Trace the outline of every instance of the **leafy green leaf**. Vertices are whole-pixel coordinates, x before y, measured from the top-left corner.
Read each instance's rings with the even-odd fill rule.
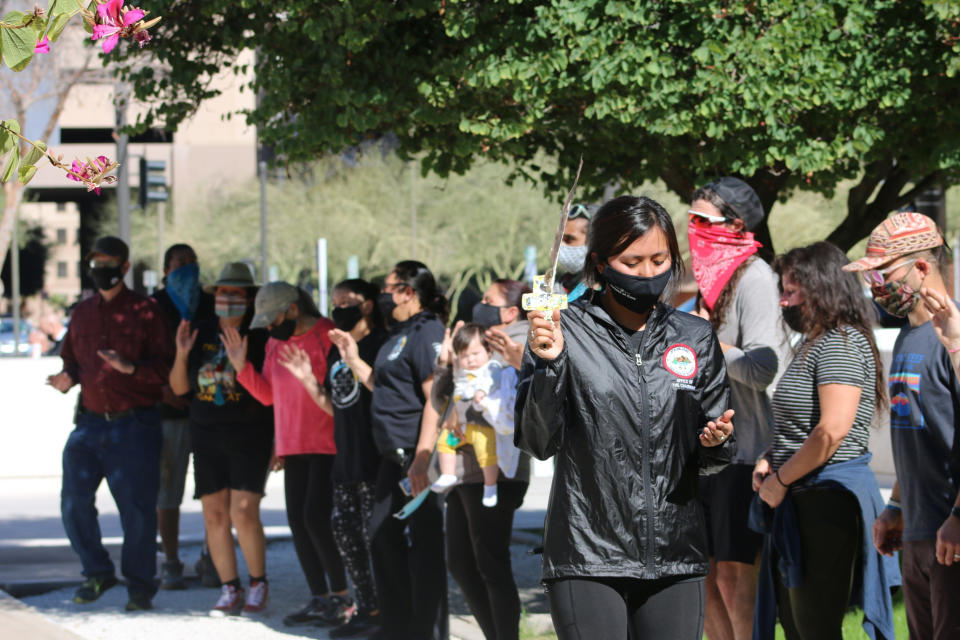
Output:
[[[33,30],[28,28],[11,29],[3,27],[0,31],[0,41],[2,41],[2,55],[4,63],[15,71],[20,71],[28,65],[33,55],[33,50],[36,44],[35,34]]]
[[[47,33],[48,38],[51,42],[55,42],[59,38],[70,19],[70,14],[66,13],[60,13],[54,17]]]
[[[12,179],[17,168],[19,160],[19,152],[17,147],[14,147],[10,152],[7,159],[0,182],[7,182]]]
[[[41,141],[34,141],[34,145],[29,147],[29,149],[24,157],[22,164],[27,165],[32,165],[39,161],[44,155],[48,147]]]
[[[33,178],[37,171],[37,167],[34,165],[24,165],[22,164],[19,169],[18,173],[19,181],[22,185],[26,185]]]

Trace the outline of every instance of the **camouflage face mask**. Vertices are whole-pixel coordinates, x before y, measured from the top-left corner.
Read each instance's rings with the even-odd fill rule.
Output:
[[[890,314],[899,317],[905,317],[915,308],[919,300],[919,292],[905,282],[909,271],[901,279],[871,287],[871,292],[876,303]]]

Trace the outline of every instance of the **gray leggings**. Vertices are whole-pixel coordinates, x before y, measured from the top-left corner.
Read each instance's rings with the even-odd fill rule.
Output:
[[[660,580],[644,580],[628,578],[601,578],[563,578],[549,581],[547,586],[552,618],[559,640],[645,640],[649,639],[698,640],[702,638],[704,622],[705,584],[704,578]]]

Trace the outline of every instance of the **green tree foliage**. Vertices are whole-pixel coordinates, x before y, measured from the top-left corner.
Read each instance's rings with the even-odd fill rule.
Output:
[[[768,208],[798,188],[830,195],[842,180],[859,180],[849,193],[846,218],[829,238],[848,248],[884,216],[933,183],[954,183],[960,161],[960,90],[955,76],[960,63],[960,24],[957,3],[914,0],[654,0],[643,2],[608,0],[560,0],[529,2],[514,0],[346,0],[335,3],[301,0],[187,0],[176,3],[144,0],[143,7],[168,16],[151,51],[163,65],[130,68],[138,99],[153,101],[154,109],[139,124],[145,127],[155,116],[175,125],[215,92],[207,82],[216,71],[233,64],[241,48],[256,48],[259,57],[252,87],[260,101],[247,119],[260,127],[262,139],[288,160],[303,160],[390,132],[398,137],[402,154],[421,154],[423,172],[464,173],[479,157],[508,163],[561,198],[581,153],[585,159],[585,186],[597,193],[611,183],[625,190],[659,178],[683,198],[699,183],[719,174],[739,174],[754,184]],[[543,156],[556,160],[547,167],[537,161]]]

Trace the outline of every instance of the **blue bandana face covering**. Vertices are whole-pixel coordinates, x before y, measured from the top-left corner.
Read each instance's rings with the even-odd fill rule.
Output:
[[[169,273],[166,277],[165,288],[170,298],[180,313],[183,319],[192,320],[200,300],[199,277],[199,266],[195,263],[184,265]]]

